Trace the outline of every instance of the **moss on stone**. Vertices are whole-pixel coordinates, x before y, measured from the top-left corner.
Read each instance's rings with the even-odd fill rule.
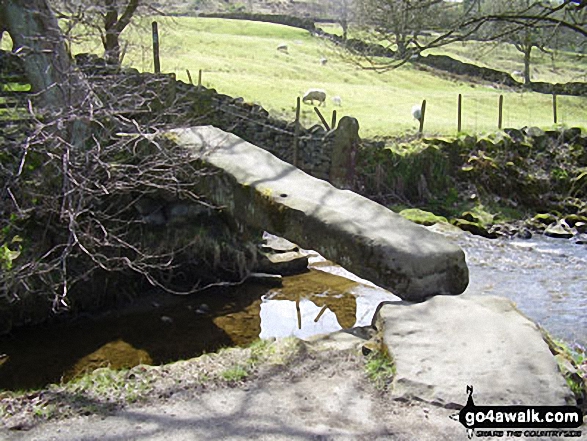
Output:
[[[410,209],[405,209],[399,212],[400,215],[409,220],[418,224],[428,226],[433,225],[437,223],[448,223],[447,217],[435,215],[434,213],[416,208],[408,208]]]

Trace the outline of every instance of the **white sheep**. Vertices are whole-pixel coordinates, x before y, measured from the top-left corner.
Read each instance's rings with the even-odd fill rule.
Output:
[[[286,53],[288,53],[288,45],[284,43],[282,43],[277,46],[277,50]]]
[[[328,61],[326,57],[321,57],[320,59],[320,63],[322,66],[326,65]]]
[[[309,100],[312,105],[313,105],[315,100],[319,101],[319,106],[326,103],[326,93],[324,90],[320,89],[309,89],[303,96],[302,101],[307,104]]]
[[[412,107],[411,112],[412,116],[417,120],[420,121],[422,117],[422,112],[421,105],[419,104],[417,104]]]
[[[514,70],[511,75],[514,77],[522,77],[524,76],[523,72],[522,72],[518,70]]]
[[[332,98],[333,104],[340,107],[342,106],[342,100],[340,96],[335,96],[333,97]]]

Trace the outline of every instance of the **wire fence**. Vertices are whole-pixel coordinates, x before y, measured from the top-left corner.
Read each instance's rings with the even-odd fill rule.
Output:
[[[481,94],[464,93],[456,95],[436,96],[424,100],[412,108],[411,114],[413,118],[410,126],[425,134],[429,133],[446,134],[458,132],[468,132],[475,133],[499,130],[505,128],[520,128],[530,126],[546,128],[558,125],[587,127],[587,108],[584,96],[580,97],[531,93],[497,93],[491,94]],[[408,114],[407,109],[403,112],[404,116]]]

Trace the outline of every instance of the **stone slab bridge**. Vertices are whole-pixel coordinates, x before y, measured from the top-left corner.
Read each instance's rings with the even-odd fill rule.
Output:
[[[341,265],[350,271],[388,290],[407,301],[421,301],[433,295],[458,295],[466,289],[469,279],[468,270],[462,249],[444,237],[409,221],[381,205],[348,190],[340,190],[323,180],[317,179],[234,135],[211,126],[172,130],[168,138],[184,147],[192,150],[194,157],[208,170],[217,170],[197,183],[197,190],[229,212],[237,221],[286,238],[304,248],[316,250],[325,257]]]

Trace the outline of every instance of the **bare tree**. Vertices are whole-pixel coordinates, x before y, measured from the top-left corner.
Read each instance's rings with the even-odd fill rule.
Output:
[[[503,21],[495,21],[486,26],[483,32],[487,39],[491,39],[497,42],[503,42],[512,44],[517,50],[523,54],[523,76],[525,84],[529,84],[531,80],[531,58],[532,50],[536,48],[545,52],[549,41],[553,40],[558,29],[538,22],[531,26],[527,26],[505,20]],[[540,4],[530,0],[503,1],[498,0],[485,5],[484,12],[488,15],[497,16],[501,14],[510,14],[514,11],[519,14],[538,14],[542,13]]]
[[[128,27],[139,12],[141,7],[145,10],[150,6],[150,2],[145,0],[54,0],[55,5],[60,17],[64,19],[68,27],[67,34],[74,36],[79,26],[83,27],[85,32],[92,30],[100,39],[104,49],[104,58],[108,64],[118,66],[122,62],[123,52],[123,47],[121,43],[121,34]]]
[[[517,34],[521,36],[526,32],[539,28],[543,32],[552,34],[564,30],[576,34],[584,40],[587,35],[587,24],[585,11],[587,3],[568,0],[553,2],[536,1],[520,2],[503,2],[504,8],[497,10],[488,10],[487,5],[495,2],[466,1],[462,3],[428,0],[417,2],[406,0],[357,0],[366,29],[372,31],[374,40],[388,46],[396,46],[396,58],[384,61],[367,56],[372,68],[381,69],[394,68],[404,63],[411,57],[428,49],[440,47],[455,42],[479,37],[481,33],[489,40],[502,40]],[[520,39],[519,46],[526,54],[530,43],[525,43]],[[536,47],[536,40],[532,38],[532,47]]]
[[[343,32],[342,39],[347,41],[349,28],[351,21],[355,20],[356,11],[355,10],[355,0],[331,0],[329,4],[330,12],[335,20],[339,23],[341,27]]]
[[[388,46],[395,48],[398,59],[403,59],[409,56],[417,45],[418,39],[424,31],[431,28],[434,19],[432,11],[435,6],[442,4],[443,0],[426,0],[415,2],[408,0],[362,0],[359,4],[360,15],[363,20],[363,29],[373,31],[375,40],[386,42]]]
[[[99,64],[87,66],[70,58],[55,15],[46,0],[0,0],[0,18],[14,41],[16,56],[20,59],[33,90],[33,99],[28,108],[33,123],[17,127],[7,138],[2,131],[3,149],[0,164],[0,322],[6,323],[4,314],[20,301],[46,303],[55,311],[68,307],[70,294],[76,287],[90,299],[97,289],[107,290],[107,280],[139,280],[175,293],[190,293],[204,288],[206,284],[222,283],[229,278],[238,284],[245,277],[252,251],[240,242],[230,221],[215,217],[217,211],[195,192],[194,181],[207,175],[190,152],[155,136],[171,120],[177,121],[185,110],[176,107],[175,81],[168,76],[129,74],[108,68],[109,75],[96,74]],[[170,218],[177,222],[177,212],[198,216],[198,222],[185,222],[185,228],[198,227],[190,234],[172,234],[179,226],[164,230]],[[169,281],[187,264],[186,274],[194,274],[196,281],[187,276],[186,284],[179,289]],[[201,233],[207,222],[220,240]],[[161,101],[165,90],[171,90],[164,105]],[[209,267],[205,274],[196,270]],[[193,100],[182,102],[189,107]],[[209,280],[217,275],[219,280]]]

